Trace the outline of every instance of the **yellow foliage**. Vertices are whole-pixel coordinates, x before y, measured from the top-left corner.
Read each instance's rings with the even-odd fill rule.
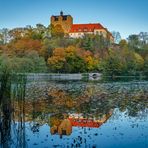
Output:
[[[74,46],[70,46],[65,49],[66,55],[66,57],[70,57],[75,55],[76,54],[76,50]]]
[[[88,66],[88,70],[93,70],[96,66],[97,64],[98,66],[98,60],[89,55],[90,56],[86,56],[85,59],[86,62]]]
[[[141,55],[137,54],[139,53],[134,53],[134,55],[136,62],[139,66],[143,66],[144,62],[144,60]]]
[[[50,124],[55,126],[59,126],[61,124],[61,120],[56,117],[51,117],[50,120]]]
[[[48,64],[49,64],[53,65],[58,63],[59,62],[64,62],[65,60],[65,52],[64,48],[57,48],[53,50],[53,56],[49,58],[48,59]]]
[[[57,56],[64,57],[65,56],[65,52],[64,48],[55,48],[53,51],[53,56]]]

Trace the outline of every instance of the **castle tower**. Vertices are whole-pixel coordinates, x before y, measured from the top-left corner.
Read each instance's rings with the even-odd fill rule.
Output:
[[[70,30],[73,23],[73,19],[71,15],[64,15],[63,10],[62,12],[61,10],[60,15],[55,16],[51,16],[51,23],[53,26],[60,25],[61,25],[64,31],[64,33],[69,33]]]

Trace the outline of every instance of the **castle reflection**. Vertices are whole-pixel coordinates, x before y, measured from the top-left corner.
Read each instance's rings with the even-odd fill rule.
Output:
[[[40,126],[46,123],[48,123],[50,127],[50,133],[53,135],[57,134],[61,136],[62,138],[62,135],[71,135],[73,126],[74,127],[81,127],[98,128],[110,118],[112,114],[112,109],[107,113],[106,114],[102,114],[101,117],[95,117],[96,115],[91,114],[91,116],[84,117],[83,113],[75,113],[71,114],[67,113],[54,113],[54,114],[49,110],[54,110],[54,107],[51,108],[47,102],[47,100],[37,100],[39,101],[27,102],[14,102],[14,117],[15,121],[19,122],[21,121],[20,114],[24,114],[24,122],[34,122],[39,124]],[[22,106],[23,104],[23,108]]]
[[[83,114],[68,114],[67,113],[67,118],[63,119],[64,120],[58,119],[59,115],[55,115],[51,116],[50,120],[51,124],[50,131],[52,135],[57,134],[59,134],[62,138],[62,135],[71,135],[72,131],[72,127],[85,127],[94,128],[98,128],[110,118],[113,112],[111,109],[109,113],[105,114],[100,118],[98,119],[94,118],[84,117]],[[63,117],[65,117],[66,116],[65,113]]]
[[[98,128],[110,118],[113,112],[113,110],[111,109],[105,113],[102,112],[98,113],[94,112],[96,113],[87,114],[86,111],[84,115],[84,113],[75,113],[81,110],[79,109],[82,107],[75,108],[75,109],[74,113],[64,113],[64,110],[66,110],[65,106],[61,106],[60,110],[60,114],[59,111],[56,105],[51,104],[51,106],[47,99],[37,99],[39,100],[25,101],[27,102],[21,101],[15,101],[13,102],[14,108],[14,116],[15,121],[20,122],[21,122],[20,114],[22,114],[24,115],[23,122],[33,122],[37,124],[33,124],[34,127],[30,128],[34,131],[35,131],[36,125],[40,126],[47,123],[50,127],[50,131],[51,135],[57,135],[57,133],[61,137],[64,135],[71,135],[73,127],[83,127],[94,128]],[[63,111],[61,113],[61,107]],[[83,107],[85,106],[83,103]]]

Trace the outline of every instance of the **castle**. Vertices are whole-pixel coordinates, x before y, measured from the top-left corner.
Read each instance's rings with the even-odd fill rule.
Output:
[[[111,41],[112,41],[113,43],[114,39],[112,35],[107,29],[108,28],[103,27],[100,23],[81,24],[73,24],[73,17],[70,15],[64,15],[62,11],[61,10],[60,15],[56,16],[51,16],[51,25],[55,26],[57,25],[61,25],[62,28],[65,34],[68,34],[70,38],[81,38],[86,34],[90,34],[101,35],[105,38],[107,38]]]

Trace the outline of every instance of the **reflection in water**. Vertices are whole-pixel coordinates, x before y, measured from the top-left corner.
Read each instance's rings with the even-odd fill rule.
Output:
[[[148,120],[147,112],[148,104],[148,83],[144,82],[110,83],[82,82],[73,81],[59,82],[55,81],[45,82],[27,82],[24,76],[12,78],[8,75],[4,75],[1,79],[0,88],[0,99],[1,103],[0,110],[0,147],[19,147],[74,147],[118,147],[119,142],[121,147],[146,147],[148,144],[146,140],[148,137],[148,128],[147,124]],[[133,139],[132,143],[129,139]]]
[[[20,79],[21,83],[19,84],[12,85],[11,82],[10,75],[6,73],[7,74],[2,75],[0,79],[1,79],[0,92],[0,120],[0,128],[1,132],[0,137],[1,138],[0,141],[2,147],[7,148],[14,145],[14,147],[25,147],[25,122],[24,118],[25,114],[24,109],[25,96],[24,98],[25,92],[25,82],[23,77]],[[19,107],[19,111],[17,115],[15,113],[14,99],[17,103]],[[19,122],[17,126],[16,125],[15,120],[13,119],[18,118],[19,120]],[[15,138],[14,136],[15,134]]]
[[[12,111],[11,106],[10,91],[11,85],[9,81],[9,76],[10,75],[6,74],[3,76],[3,80],[1,81],[0,96],[0,106],[1,106],[0,110],[1,108],[0,112],[1,110],[0,117],[0,129],[1,133],[0,138],[1,138],[0,140],[2,144],[4,147],[8,147],[9,143],[8,142],[11,138],[10,133],[11,135],[11,115]]]
[[[59,134],[62,139],[62,135],[71,135],[72,131],[72,127],[85,127],[94,128],[98,128],[104,123],[105,123],[112,114],[112,111],[108,112],[110,113],[104,115],[104,116],[99,119],[91,118],[88,117],[86,118],[82,116],[84,115],[80,114],[66,114],[68,115],[64,114],[65,115],[58,114],[57,116],[57,114],[50,117],[50,127],[51,125],[50,131],[52,135],[55,134]],[[63,119],[60,118],[63,117]]]

